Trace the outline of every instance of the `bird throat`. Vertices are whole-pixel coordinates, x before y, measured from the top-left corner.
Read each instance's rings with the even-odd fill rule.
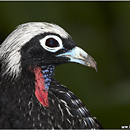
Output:
[[[54,66],[43,66],[41,67],[35,67],[34,71],[35,75],[35,95],[38,100],[43,106],[48,107],[49,107],[48,94],[49,87],[51,82],[53,70],[54,70]]]

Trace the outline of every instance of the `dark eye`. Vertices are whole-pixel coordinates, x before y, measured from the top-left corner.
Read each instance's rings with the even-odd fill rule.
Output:
[[[45,45],[46,43],[46,46],[54,48],[52,47],[58,47],[59,45],[58,41],[53,38],[49,38],[48,40],[47,38]]]
[[[64,48],[63,45],[61,38],[57,36],[53,35],[48,35],[46,36],[39,40],[39,41],[41,45],[44,49],[53,53],[59,50]]]

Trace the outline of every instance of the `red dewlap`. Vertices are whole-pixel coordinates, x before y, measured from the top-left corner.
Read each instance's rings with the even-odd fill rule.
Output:
[[[36,67],[34,70],[35,76],[35,81],[36,79],[35,84],[35,95],[40,103],[44,106],[47,107],[49,107],[48,94],[47,88],[46,90],[45,87],[43,75],[41,71],[42,71],[40,67]]]

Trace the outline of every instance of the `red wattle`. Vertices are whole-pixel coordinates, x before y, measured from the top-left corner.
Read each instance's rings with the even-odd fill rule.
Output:
[[[44,106],[47,107],[49,107],[48,94],[47,88],[46,90],[45,87],[43,75],[41,71],[42,71],[40,67],[36,67],[34,70],[35,76],[35,81],[36,79],[35,84],[35,95],[40,103]]]

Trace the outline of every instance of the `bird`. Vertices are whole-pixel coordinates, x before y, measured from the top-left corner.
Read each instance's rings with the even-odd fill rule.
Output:
[[[88,109],[76,95],[54,78],[55,74],[55,68],[59,65],[67,63],[76,63],[93,68],[97,69],[97,63],[89,54],[79,47],[76,44],[70,35],[62,28],[56,24],[52,23],[42,22],[28,22],[20,25],[4,40],[0,47],[0,106],[0,128],[4,128],[8,129],[13,128],[22,129],[20,128],[43,129],[88,129],[86,128],[94,129],[98,129],[102,128],[102,126],[95,116],[94,118]]]

